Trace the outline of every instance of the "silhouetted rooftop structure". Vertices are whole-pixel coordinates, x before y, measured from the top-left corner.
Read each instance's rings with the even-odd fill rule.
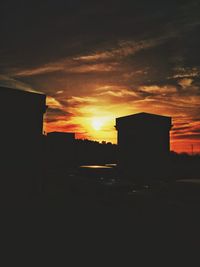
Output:
[[[75,133],[69,132],[49,132],[46,137],[47,141],[47,148],[49,161],[50,161],[52,165],[60,168],[62,167],[71,166],[71,168],[74,164],[75,152]]]
[[[65,141],[73,141],[75,138],[75,133],[69,132],[58,132],[54,131],[56,132],[50,132],[47,134],[48,138],[54,138],[59,139]]]
[[[121,129],[125,127],[131,128],[132,127],[141,127],[139,126],[146,127],[152,126],[157,127],[169,127],[170,130],[171,126],[171,117],[154,114],[142,112],[143,113],[139,113],[126,116],[122,117],[116,118],[116,130]]]
[[[151,174],[156,172],[156,165],[162,165],[161,163],[165,161],[170,151],[170,140],[169,133],[172,126],[171,121],[171,117],[163,116],[155,114],[145,113],[138,113],[132,115],[116,118],[116,128],[118,132],[119,159],[119,165],[123,168],[128,170],[129,174],[133,168],[138,175],[146,175],[146,172]]]
[[[0,151],[0,158],[1,170],[0,168],[1,177],[4,177],[5,186],[1,186],[4,191],[7,192],[15,191],[19,190],[18,196],[25,191],[31,190],[34,182],[36,187],[36,177],[38,180],[41,173],[42,146],[43,116],[46,110],[46,95],[40,93],[23,91],[17,89],[0,87],[0,95],[1,103],[0,108],[1,120],[0,143],[1,150]]]
[[[40,93],[24,91],[16,89],[0,87],[0,94],[1,104],[0,109],[1,115],[2,123],[2,128],[7,134],[11,134],[11,132],[15,134],[22,136],[22,135],[31,136],[36,134],[41,135],[43,130],[43,115],[45,112],[47,107],[46,104],[46,95]]]

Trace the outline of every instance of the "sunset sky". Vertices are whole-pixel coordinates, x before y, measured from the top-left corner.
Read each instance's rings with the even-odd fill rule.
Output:
[[[170,116],[173,118],[173,130],[171,134],[171,149],[180,152],[186,151],[191,152],[192,145],[195,152],[200,152],[200,1],[184,1],[126,0],[120,1],[114,0],[88,1],[82,0],[17,1],[1,0],[0,5],[1,14],[0,19],[0,85],[38,91],[47,94],[47,103],[49,107],[45,119],[45,132],[53,131],[76,132],[76,137],[116,143],[115,118],[140,112],[147,112]]]

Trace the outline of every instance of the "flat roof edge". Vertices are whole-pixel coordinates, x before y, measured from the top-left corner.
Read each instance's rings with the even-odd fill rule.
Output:
[[[120,117],[118,117],[117,116],[116,121],[119,120],[121,120],[131,118],[138,118],[140,115],[142,118],[142,114],[145,118],[145,116],[147,117],[151,117],[149,118],[153,117],[157,117],[167,119],[172,119],[172,117],[170,116],[163,115],[150,113],[142,112],[141,113],[137,113],[133,114]]]
[[[9,87],[3,86],[0,85],[0,91],[3,90],[7,91],[6,90],[10,91],[9,90],[11,91],[18,92],[22,94],[31,94],[41,96],[46,97],[46,93],[45,95],[44,93],[33,90],[29,89],[31,90],[26,90],[22,89]]]

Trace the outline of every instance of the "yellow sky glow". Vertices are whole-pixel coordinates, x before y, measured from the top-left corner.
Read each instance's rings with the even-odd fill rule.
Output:
[[[140,112],[154,113],[173,117],[173,125],[174,125],[171,136],[171,149],[180,152],[186,151],[190,152],[192,143],[194,145],[196,153],[199,151],[200,143],[199,139],[186,138],[178,135],[193,134],[189,131],[199,131],[199,122],[191,122],[190,114],[186,114],[185,106],[195,106],[198,102],[196,98],[194,103],[193,99],[183,97],[179,98],[174,87],[167,87],[151,86],[139,89],[145,92],[156,93],[157,98],[149,97],[141,99],[137,93],[127,88],[116,86],[105,85],[101,86],[96,85],[92,88],[90,96],[86,94],[81,96],[70,96],[66,97],[63,93],[58,94],[54,97],[47,97],[47,103],[50,109],[56,111],[48,115],[48,110],[46,117],[50,116],[52,120],[46,121],[44,126],[45,132],[55,131],[72,132],[76,132],[76,138],[93,140],[101,142],[104,141],[115,143],[117,143],[117,132],[114,126],[116,118]],[[157,91],[166,94],[168,88],[170,91],[170,95],[166,101],[160,97]],[[181,131],[176,129],[176,127],[181,127]],[[59,110],[66,112],[67,113],[59,113]],[[63,102],[66,101],[66,106]]]

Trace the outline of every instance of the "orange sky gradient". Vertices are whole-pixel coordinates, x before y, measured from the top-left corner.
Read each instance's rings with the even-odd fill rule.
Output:
[[[200,18],[199,14],[200,6],[200,1],[193,0],[187,1],[154,1],[144,0],[136,1],[130,0],[118,1],[114,0],[88,1],[73,0],[73,1],[60,0],[58,1],[21,1],[0,1],[1,19],[0,36],[2,41],[0,45],[0,85],[19,89],[40,91],[47,95],[47,102],[48,108],[45,118],[44,131],[49,132],[54,131],[75,132],[77,138],[85,138],[99,141],[116,142],[115,118],[140,112],[146,112],[173,117],[173,128],[171,132],[171,149],[177,152],[200,153]]]
[[[53,114],[47,112],[45,119],[45,132],[57,131],[72,132],[76,132],[76,138],[86,139],[116,143],[117,141],[117,133],[115,129],[115,119],[118,117],[133,114],[140,112],[146,112],[171,116],[173,120],[173,127],[171,133],[171,150],[175,151],[179,153],[185,152],[190,153],[200,153],[200,140],[198,134],[196,138],[194,133],[200,130],[199,121],[195,122],[192,116],[185,107],[193,105],[198,105],[199,101],[198,97],[192,98],[184,97],[180,98],[177,94],[176,88],[152,86],[141,88],[141,90],[165,94],[165,91],[171,93],[171,101],[172,102],[148,98],[149,99],[142,99],[134,92],[122,87],[105,85],[100,87],[96,86],[93,88],[91,96],[78,97],[72,96],[67,99],[68,107],[63,106],[61,103],[64,96],[64,91],[57,92],[57,99],[52,97],[47,97],[47,103],[50,109],[55,110],[64,110],[67,114]],[[180,108],[180,103],[184,104],[184,108]],[[50,119],[54,117],[52,121]]]

